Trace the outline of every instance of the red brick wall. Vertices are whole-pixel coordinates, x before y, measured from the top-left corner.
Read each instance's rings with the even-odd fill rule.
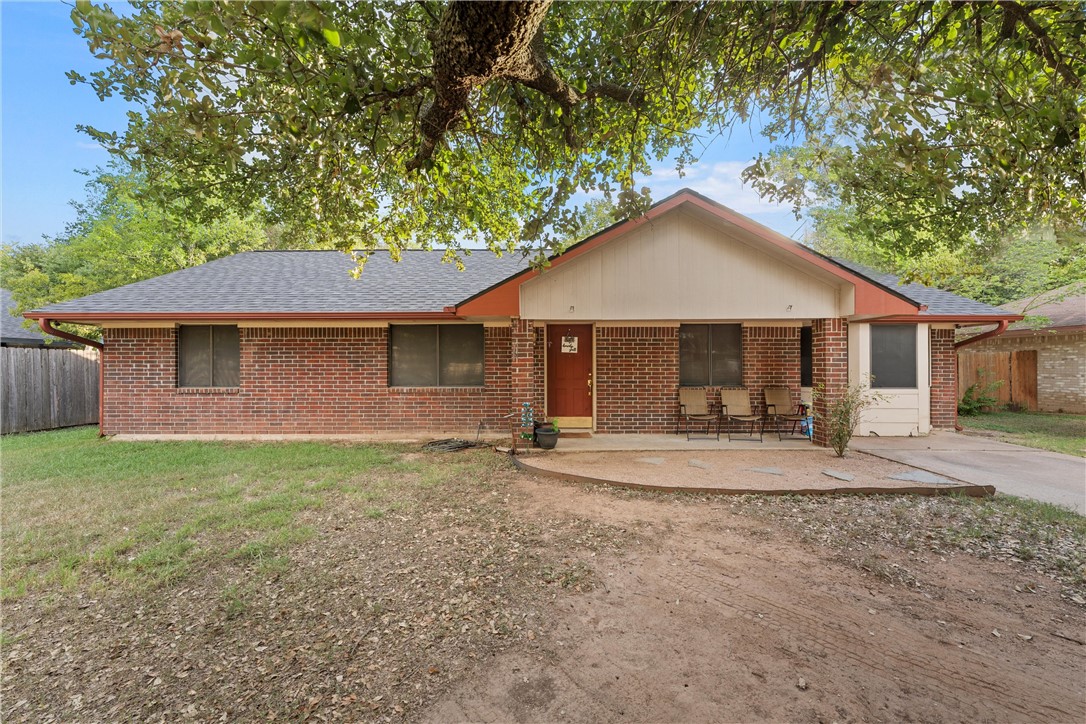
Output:
[[[511,335],[510,328],[485,328],[485,382],[483,387],[449,388],[388,388],[387,383],[387,328],[241,328],[240,388],[233,390],[177,389],[175,329],[105,329],[104,371],[105,381],[103,433],[173,433],[320,434],[426,430],[474,432],[480,421],[490,430],[506,430],[508,423],[500,418],[510,410],[511,390],[510,383]]]
[[[848,383],[848,337],[847,320],[840,318],[814,319],[812,326],[812,381],[817,391],[821,385],[821,394],[817,396],[814,402],[815,421],[814,426],[814,443],[823,446],[829,445],[826,425],[819,422],[820,418],[824,420],[827,410],[826,402],[847,389]]]
[[[596,427],[600,433],[659,433],[674,432],[676,420],[678,380],[678,327],[597,327],[596,332],[596,379],[594,387],[596,398]]]
[[[953,428],[957,420],[957,355],[954,346],[954,329],[931,329],[930,334],[931,374],[931,399],[930,406],[932,428],[947,429]]]
[[[675,431],[679,380],[678,327],[598,327],[597,332],[596,426],[600,433],[666,433]],[[763,386],[784,385],[793,390],[795,402],[799,403],[800,371],[800,331],[798,327],[743,327],[743,383],[750,393],[752,408],[759,415],[764,408]],[[711,405],[719,404],[719,387],[709,387],[706,394]]]
[[[485,385],[480,388],[388,388],[387,383],[387,328],[241,328],[241,385],[235,390],[193,390],[176,388],[176,339],[174,329],[105,330],[104,433],[176,433],[321,434],[396,431],[474,431],[481,419],[488,430],[506,431],[509,422],[501,418],[528,398],[543,411],[545,326],[515,319],[509,327],[485,329]],[[601,433],[669,433],[676,428],[678,369],[678,327],[599,327],[596,331],[596,428]],[[743,329],[744,379],[756,411],[765,405],[760,391],[765,385],[783,384],[798,392],[800,375],[799,327],[752,327]],[[708,391],[710,402],[719,403],[718,387]],[[815,380],[819,379],[816,335]]]
[[[761,416],[766,408],[762,390],[768,386],[787,386],[792,392],[792,404],[799,404],[799,397],[801,380],[800,327],[745,327],[743,329],[743,384],[750,392],[752,411]]]

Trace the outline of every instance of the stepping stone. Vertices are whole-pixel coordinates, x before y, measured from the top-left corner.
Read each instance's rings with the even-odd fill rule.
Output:
[[[754,472],[773,475],[783,476],[785,472],[781,469],[776,467],[759,467],[757,468],[750,468],[749,471]]]
[[[694,467],[707,470],[712,468],[710,464],[700,460],[695,459],[688,460],[688,465]]]
[[[890,476],[894,480],[934,484],[953,484],[952,481],[940,476],[921,470],[910,470],[906,472]]]
[[[822,474],[841,481],[850,482],[855,479],[855,475],[837,470],[822,470]]]
[[[636,459],[636,462],[645,463],[655,465],[661,465],[666,462],[665,458],[661,457],[645,457]]]

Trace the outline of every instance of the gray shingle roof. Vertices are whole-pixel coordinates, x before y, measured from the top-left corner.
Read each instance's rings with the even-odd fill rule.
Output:
[[[359,280],[349,276],[354,261],[339,251],[248,251],[184,270],[77,299],[48,306],[35,312],[63,320],[65,314],[92,314],[157,313],[165,315],[212,313],[290,314],[295,313],[431,313],[455,305],[527,268],[528,260],[517,253],[498,257],[486,250],[477,250],[467,260],[464,272],[442,261],[443,251],[405,250],[400,262],[393,262],[387,252],[374,252]],[[898,278],[840,258],[832,261],[928,308],[923,314],[967,317],[977,315],[1006,315],[1006,311],[919,284],[900,284]]]
[[[29,329],[22,326],[24,317],[12,315],[17,306],[11,292],[6,289],[0,289],[0,341],[15,346],[38,346],[71,347],[73,343],[44,334],[36,329]]]
[[[1026,314],[1031,316],[1048,318],[1048,324],[1043,329],[1057,329],[1063,327],[1075,327],[1086,326],[1086,282],[1078,282],[1043,293],[1004,304],[1001,308],[1017,313]],[[1035,328],[1029,323],[1025,321],[1011,325],[1011,330]]]
[[[355,264],[346,254],[336,251],[261,251],[245,252],[151,279],[35,310],[60,317],[65,313],[356,313],[379,312],[439,312],[526,268],[529,261],[518,254],[497,257],[490,251],[478,250],[465,260],[466,269],[459,272],[454,264],[442,263],[443,251],[405,250],[399,263],[393,262],[387,252],[373,252],[359,280],[349,275]]]
[[[950,292],[915,283],[902,284],[899,277],[891,274],[879,272],[863,265],[841,258],[831,258],[836,264],[857,273],[918,303],[929,307],[920,315],[942,315],[967,317],[977,315],[1006,315],[1008,311],[956,295]]]

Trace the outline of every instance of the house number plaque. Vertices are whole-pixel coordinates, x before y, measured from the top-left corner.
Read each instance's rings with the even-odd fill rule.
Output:
[[[574,336],[563,336],[561,343],[561,353],[577,353],[578,349],[578,337]]]

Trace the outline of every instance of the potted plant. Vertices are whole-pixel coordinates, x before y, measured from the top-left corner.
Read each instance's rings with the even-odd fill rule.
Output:
[[[556,423],[549,422],[537,422],[535,425],[534,435],[536,444],[543,449],[554,449],[557,443],[560,431]]]

